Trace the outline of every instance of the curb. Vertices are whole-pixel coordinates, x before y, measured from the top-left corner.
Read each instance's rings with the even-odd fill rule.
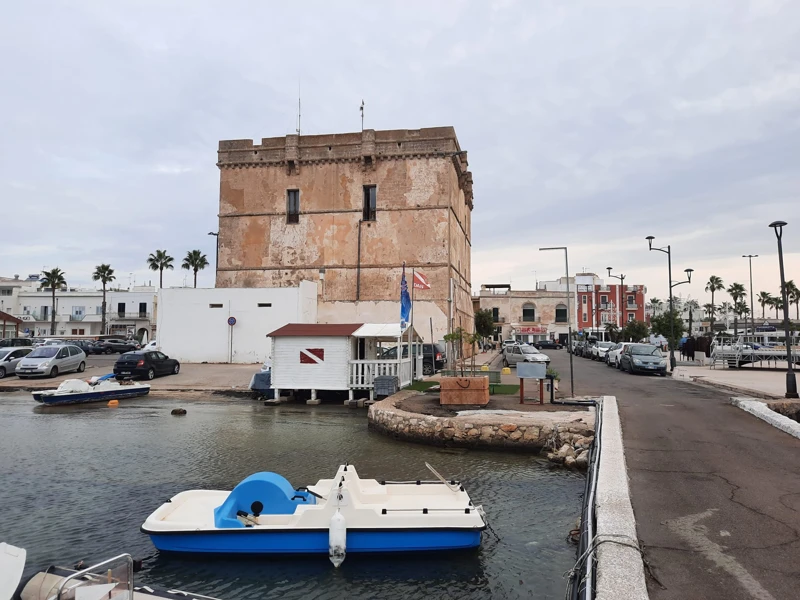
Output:
[[[730,397],[731,404],[749,413],[766,422],[770,425],[796,438],[800,438],[800,423],[793,420],[770,409],[767,405],[760,401],[745,397]]]
[[[597,525],[596,537],[600,542],[609,541],[598,545],[596,595],[597,600],[645,600],[649,598],[647,590],[642,556],[639,549],[635,517],[632,508],[621,427],[616,397],[605,395],[602,399],[602,426],[600,438],[600,454],[595,505],[596,505]],[[636,547],[626,546],[621,543],[632,544]]]

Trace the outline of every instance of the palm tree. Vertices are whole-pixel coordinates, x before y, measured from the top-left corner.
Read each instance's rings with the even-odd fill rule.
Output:
[[[770,299],[769,306],[776,311],[776,320],[780,319],[779,315],[779,311],[783,309],[784,306],[782,297],[774,296]]]
[[[56,305],[56,289],[66,286],[65,273],[57,267],[47,271],[43,271],[40,281],[43,287],[47,287],[51,288],[52,296],[51,327],[50,336],[55,335]]]
[[[733,307],[731,303],[727,301],[723,301],[719,306],[720,314],[724,315],[726,328],[727,330],[729,321],[729,316],[731,312]]]
[[[163,289],[163,270],[166,269],[173,270],[173,257],[169,256],[165,250],[156,250],[156,252],[150,254],[147,260],[147,263],[150,269],[154,271],[159,271],[160,276],[159,283],[159,287]]]
[[[762,308],[762,319],[765,319],[765,306],[771,306],[770,301],[772,297],[770,293],[762,291],[760,291],[756,299]]]
[[[795,284],[793,280],[786,281],[786,286],[788,299],[790,306],[793,302],[796,306],[796,319],[800,321],[800,288]]]
[[[650,301],[651,309],[652,314],[655,316],[655,315],[660,309],[663,304],[663,301],[656,297],[652,297]]]
[[[182,267],[183,269],[192,270],[194,275],[194,288],[196,288],[198,270],[204,269],[209,264],[206,255],[202,254],[200,250],[193,250],[188,252],[186,256],[183,260]]]
[[[706,316],[710,319],[713,314],[716,307],[713,304],[707,303],[702,306]]]
[[[688,321],[688,335],[691,336],[692,332],[693,312],[699,309],[699,304],[696,300],[692,299],[688,299],[684,305],[684,310],[688,311],[689,318]]]
[[[715,317],[715,304],[714,306],[715,293],[718,291],[724,290],[724,284],[722,279],[719,276],[711,275],[705,287],[705,291],[711,294],[711,303],[712,307],[711,318],[711,330],[713,336]]]
[[[102,283],[103,293],[102,307],[101,328],[101,333],[106,334],[106,288],[107,284],[115,280],[114,270],[107,263],[96,266],[91,278],[95,281],[99,281]]]
[[[734,308],[733,315],[734,313],[734,337],[738,337],[738,320],[739,312],[736,307],[746,294],[746,290],[742,283],[732,283],[726,291],[730,296],[733,302]]]

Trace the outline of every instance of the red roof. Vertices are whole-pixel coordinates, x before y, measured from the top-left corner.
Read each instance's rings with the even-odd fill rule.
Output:
[[[20,324],[24,322],[20,319],[2,311],[0,311],[0,321]]]
[[[305,336],[346,337],[351,335],[364,324],[288,324],[268,334],[268,337]]]

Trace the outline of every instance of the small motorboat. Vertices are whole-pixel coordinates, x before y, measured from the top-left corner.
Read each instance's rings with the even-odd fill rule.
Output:
[[[231,491],[195,490],[180,492],[148,516],[141,528],[160,551],[219,554],[306,554],[327,553],[336,568],[344,561],[346,551],[363,553],[441,551],[473,548],[480,545],[482,531],[487,527],[482,507],[473,505],[462,484],[456,481],[447,481],[426,463],[437,479],[433,481],[410,481],[398,482],[361,479],[352,465],[340,465],[334,478],[321,480],[314,485],[295,489],[283,476],[270,472],[255,473],[242,481]]]
[[[25,550],[5,543],[0,543],[0,600],[94,600],[121,599],[131,600],[176,599],[217,600],[211,597],[175,589],[167,589],[146,585],[137,586],[134,581],[135,563],[130,554],[123,554],[88,567],[80,564],[72,568],[53,566],[38,572],[23,581],[23,573],[26,554]]]
[[[74,379],[69,379],[62,382],[57,389],[32,393],[34,400],[49,406],[75,404],[124,399],[147,395],[150,391],[150,385],[129,380],[117,381],[113,380],[114,375],[110,374],[99,378],[94,377],[90,380]]]

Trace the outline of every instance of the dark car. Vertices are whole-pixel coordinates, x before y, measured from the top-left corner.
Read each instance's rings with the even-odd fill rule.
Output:
[[[429,376],[435,374],[435,372],[444,369],[446,357],[444,348],[439,344],[430,344],[426,343],[421,345],[423,354],[423,375]],[[380,358],[385,359],[397,359],[397,348],[393,347],[383,352]],[[407,344],[403,349],[403,359],[408,356]],[[414,351],[415,357],[419,350],[420,344],[415,344]]]
[[[657,373],[662,376],[666,376],[666,368],[667,362],[658,346],[647,344],[633,344],[624,349],[620,356],[620,369],[631,374],[640,373]]]
[[[23,338],[16,337],[12,338],[4,338],[0,339],[0,347],[28,347],[33,345],[31,338]]]
[[[99,354],[125,353],[139,349],[139,345],[133,340],[109,339],[100,341],[96,344],[94,353]]]
[[[95,342],[87,340],[70,340],[70,344],[80,347],[84,352],[87,356],[93,354],[96,346]]]
[[[140,377],[150,380],[159,375],[179,374],[180,366],[179,361],[172,359],[158,351],[137,350],[125,353],[116,360],[113,371],[117,379],[128,379]]]
[[[533,343],[534,347],[538,349],[560,349],[564,348],[562,344],[553,340],[541,340]]]

